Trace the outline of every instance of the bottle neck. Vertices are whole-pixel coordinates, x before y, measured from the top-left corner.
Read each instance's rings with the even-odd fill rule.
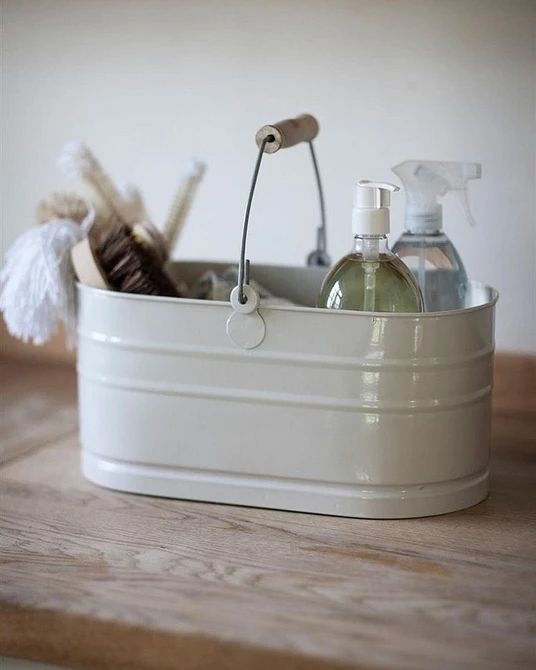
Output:
[[[364,259],[373,259],[378,258],[380,254],[389,254],[391,253],[388,247],[386,235],[356,235],[354,238],[353,252],[362,255]]]
[[[441,235],[443,232],[441,227],[435,227],[427,228],[421,227],[421,228],[413,226],[404,230],[404,234],[412,235],[417,236],[432,236]]]

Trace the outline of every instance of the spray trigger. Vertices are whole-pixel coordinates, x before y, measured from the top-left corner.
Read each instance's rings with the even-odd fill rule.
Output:
[[[476,221],[472,213],[469,203],[468,195],[467,190],[456,191],[460,199],[460,202],[465,213],[467,219],[471,227],[476,227]]]
[[[410,160],[395,166],[392,171],[403,181],[407,198],[405,217],[405,225],[407,230],[413,233],[430,234],[442,229],[442,209],[439,199],[451,191],[456,192],[459,196],[462,207],[470,225],[475,226],[475,220],[470,209],[467,192],[468,181],[481,178],[481,166],[477,163],[466,163]]]

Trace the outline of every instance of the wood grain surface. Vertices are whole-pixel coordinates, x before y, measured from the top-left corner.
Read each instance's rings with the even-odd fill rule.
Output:
[[[72,435],[76,429],[77,419],[76,379],[71,368],[64,366],[46,366],[28,362],[14,362],[0,358],[1,401],[0,412],[0,464],[35,448],[43,446],[65,435]]]
[[[300,669],[357,668],[361,669],[534,668],[536,656],[536,359],[498,356],[493,434],[492,488],[489,499],[470,510],[428,519],[388,521],[358,520],[144,497],[110,491],[88,483],[79,475],[74,371],[4,361],[1,379],[10,379],[0,435],[9,459],[1,469],[0,655],[21,657],[89,669]],[[45,395],[38,411],[30,411],[35,393]]]

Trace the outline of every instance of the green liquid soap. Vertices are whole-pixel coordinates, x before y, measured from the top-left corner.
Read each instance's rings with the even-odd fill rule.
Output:
[[[340,309],[376,312],[423,312],[423,302],[420,290],[411,271],[397,256],[388,250],[385,237],[374,241],[357,238],[354,250],[339,261],[324,280],[316,306],[331,309]],[[377,253],[370,254],[370,246],[378,248]]]
[[[388,248],[386,234],[389,230],[389,215],[390,193],[399,188],[390,184],[360,181],[355,190],[353,215],[354,249],[337,263],[324,280],[317,302],[317,307],[323,308],[353,310],[371,312],[403,312],[410,313],[423,312],[424,306],[421,292],[412,271]]]

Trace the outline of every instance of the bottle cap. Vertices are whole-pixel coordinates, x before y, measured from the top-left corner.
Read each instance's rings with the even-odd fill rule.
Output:
[[[354,235],[372,235],[382,236],[390,232],[390,221],[389,210],[391,193],[400,190],[398,186],[388,183],[362,180],[355,186],[354,195],[354,204],[352,218],[352,229]]]

